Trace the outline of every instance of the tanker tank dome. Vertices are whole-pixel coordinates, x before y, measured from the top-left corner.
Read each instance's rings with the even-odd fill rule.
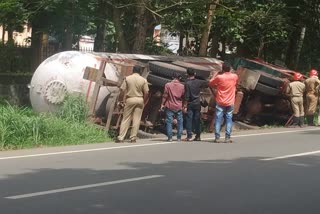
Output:
[[[101,62],[101,58],[97,57],[92,54],[75,51],[65,51],[51,56],[41,63],[34,73],[30,85],[30,99],[32,107],[36,112],[52,112],[57,111],[65,99],[67,94],[81,94],[89,100],[92,94],[95,83],[88,80],[83,79],[83,75],[86,67],[92,67],[99,68]],[[114,81],[119,81],[119,73],[117,69],[114,65],[107,63],[104,73],[107,78]],[[96,108],[100,106],[103,99],[109,95],[112,91],[117,89],[114,87],[101,87],[98,97]]]

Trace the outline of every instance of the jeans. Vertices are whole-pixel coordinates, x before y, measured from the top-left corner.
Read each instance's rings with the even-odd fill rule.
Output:
[[[181,139],[182,134],[183,130],[183,115],[181,110],[174,110],[166,109],[166,128],[168,139],[172,139],[172,129],[173,117],[176,116],[177,122],[177,139]]]
[[[187,111],[186,122],[187,138],[192,138],[192,130],[194,130],[196,137],[200,137],[201,130],[200,123],[200,108],[196,107],[189,106]]]
[[[225,136],[226,138],[230,138],[231,137],[232,127],[232,120],[234,105],[228,106],[220,106],[218,103],[216,106],[216,110],[215,115],[216,113],[215,124],[215,138],[218,139],[220,138],[221,124],[222,119],[225,113],[226,117],[225,116],[226,123],[226,130]]]

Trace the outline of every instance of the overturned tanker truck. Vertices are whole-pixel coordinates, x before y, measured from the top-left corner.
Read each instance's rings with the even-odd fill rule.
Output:
[[[105,123],[108,116],[112,116],[111,127],[117,129],[119,124],[120,113],[116,106],[118,101],[111,100],[114,94],[119,94],[119,86],[125,76],[130,75],[135,64],[139,64],[146,68],[143,74],[150,84],[150,96],[144,110],[140,128],[146,132],[155,133],[164,131],[164,113],[160,111],[161,99],[164,85],[171,80],[173,73],[178,73],[186,78],[187,68],[195,71],[199,79],[209,79],[216,72],[220,72],[223,61],[212,58],[168,56],[156,56],[129,54],[99,53],[85,53],[74,51],[65,51],[52,56],[45,60],[35,71],[30,84],[30,98],[33,109],[37,112],[52,112],[57,111],[63,102],[67,94],[80,94],[86,96],[88,102],[95,102],[92,116],[100,119],[99,123]],[[292,71],[256,60],[238,59],[233,62],[235,71],[239,76],[239,81],[237,89],[234,116],[236,121],[249,124],[264,125],[275,121],[279,124],[284,124],[291,114],[290,104],[284,93],[293,73]],[[213,131],[215,102],[214,95],[214,90],[204,89],[200,95],[210,104],[202,109],[202,118],[204,127],[209,131]],[[96,96],[96,100],[92,101],[94,94],[95,81],[83,78],[87,67],[103,69],[103,78],[115,84],[102,84]],[[105,61],[104,67],[100,66]]]

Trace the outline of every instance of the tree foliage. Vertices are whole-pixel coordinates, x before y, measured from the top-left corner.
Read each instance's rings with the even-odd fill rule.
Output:
[[[198,55],[201,38],[205,32],[209,34],[209,41],[207,45],[207,54],[213,56],[226,57],[226,49],[234,51],[233,55],[248,57],[259,57],[271,62],[278,60],[285,61],[288,66],[295,69],[308,69],[320,64],[318,42],[320,38],[320,2],[316,0],[226,0],[129,0],[1,0],[0,5],[0,22],[8,32],[21,31],[24,24],[28,23],[32,26],[34,38],[40,33],[46,33],[56,38],[65,49],[70,49],[72,44],[76,44],[81,35],[91,35],[95,37],[95,51],[115,51],[125,53],[149,53],[153,51],[160,54],[168,54],[165,44],[159,49],[154,49],[153,36],[154,27],[158,24],[180,37],[180,45],[179,54],[187,54]],[[212,20],[212,26],[210,32],[203,31],[208,25],[208,5],[215,4]]]

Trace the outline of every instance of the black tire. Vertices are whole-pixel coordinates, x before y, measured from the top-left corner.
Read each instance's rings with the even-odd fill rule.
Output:
[[[170,82],[171,80],[166,78],[155,75],[152,73],[150,73],[147,78],[147,81],[153,85],[151,86],[162,88],[164,87],[166,83]]]
[[[200,79],[206,79],[210,76],[212,69],[202,66],[190,63],[188,63],[181,61],[176,61],[172,63],[175,65],[177,65],[187,69],[188,70],[189,70],[196,73],[196,77]]]
[[[146,139],[155,138],[159,138],[159,135],[158,134],[154,134],[146,132],[142,130],[138,130],[137,137],[141,139]]]
[[[282,79],[278,77],[272,76],[274,75],[267,74],[263,72],[258,72],[260,73],[260,77],[258,82],[263,84],[269,86],[277,88],[280,88],[284,83],[283,79]]]
[[[157,62],[149,62],[149,67],[150,71],[155,74],[162,77],[167,77],[172,78],[176,72],[181,75],[182,75],[186,74],[187,70],[184,68],[174,65],[162,62],[155,61]]]
[[[279,95],[281,91],[279,89],[272,87],[259,83],[257,83],[255,90],[256,90],[265,94],[274,96]]]

